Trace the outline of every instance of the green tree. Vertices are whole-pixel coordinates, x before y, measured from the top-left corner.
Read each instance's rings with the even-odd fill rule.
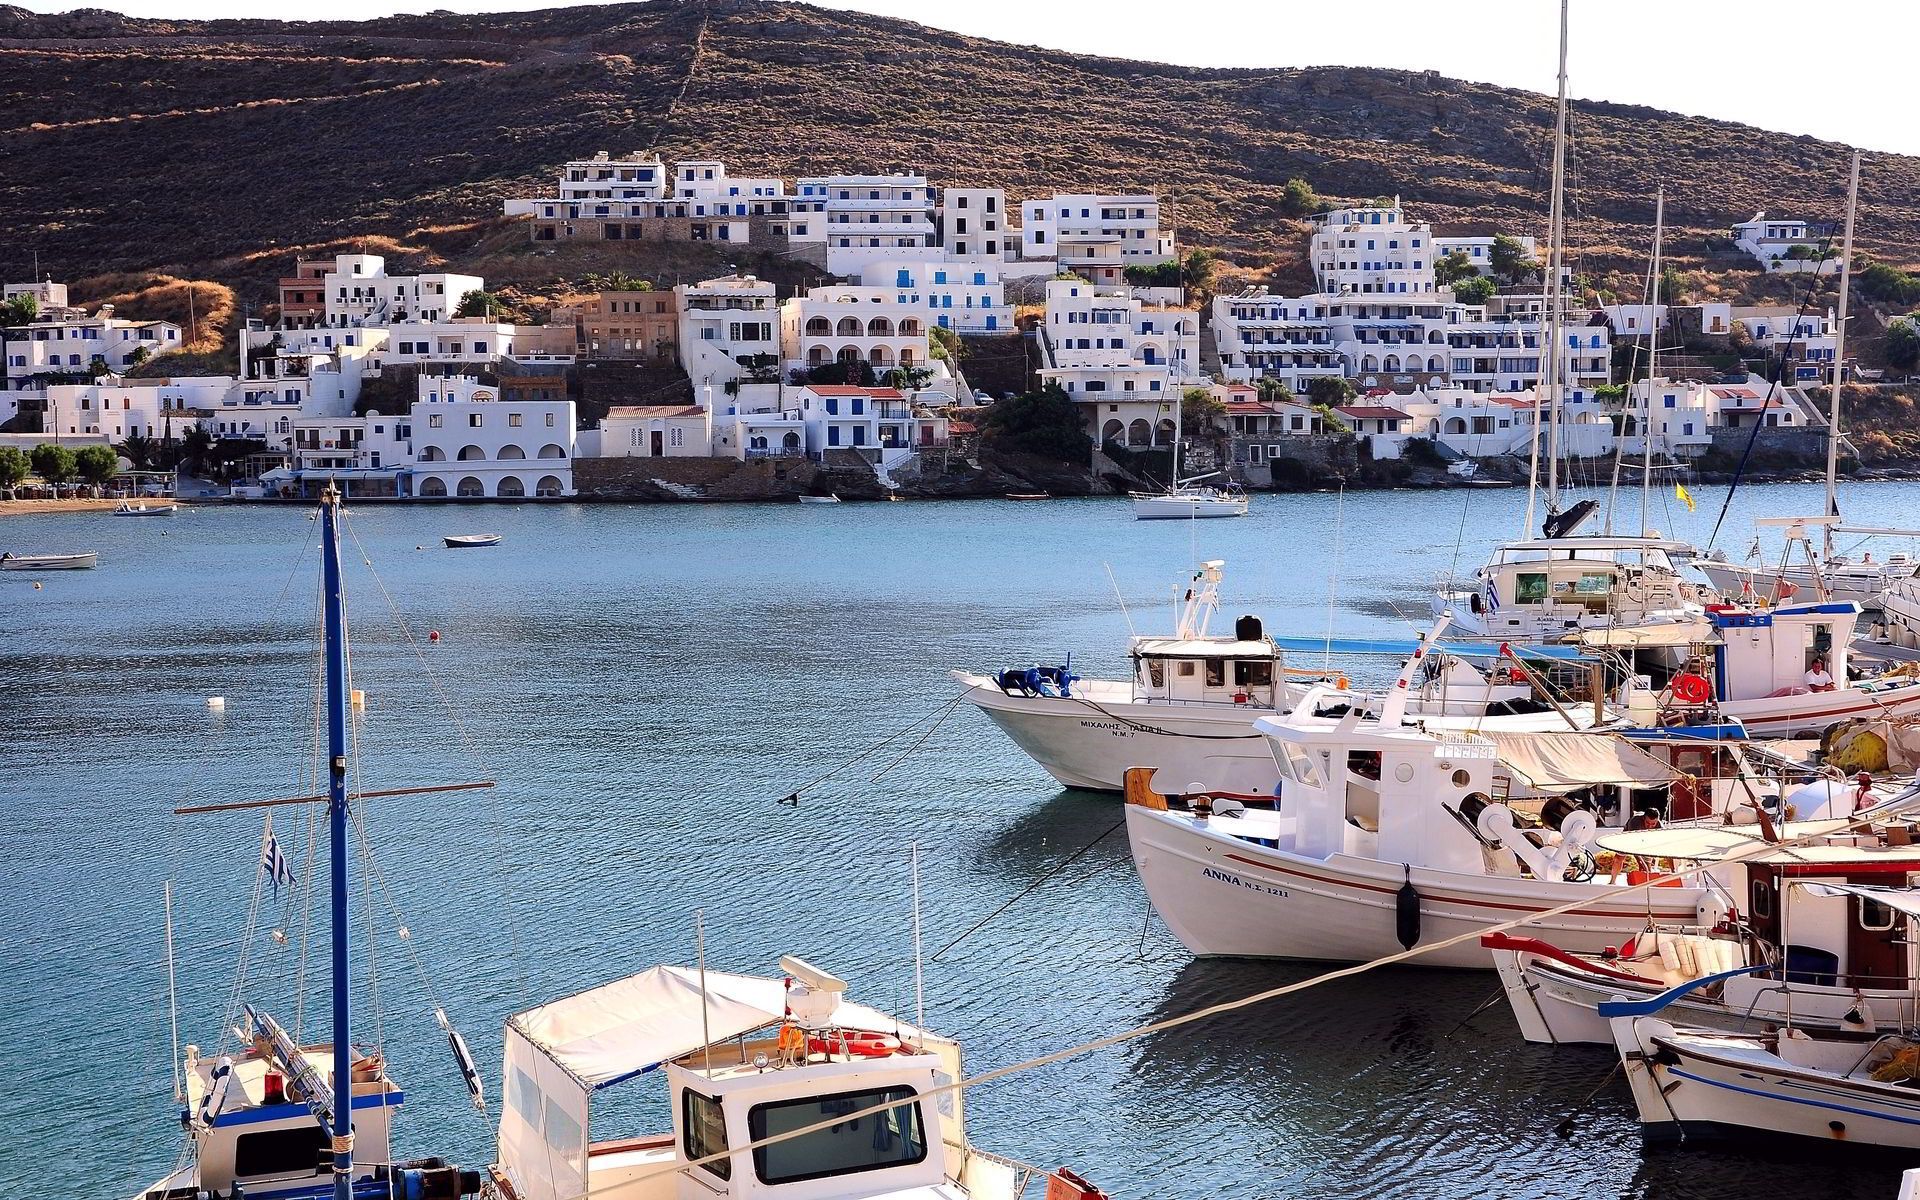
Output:
[[[1496,287],[1492,279],[1477,274],[1457,281],[1452,286],[1455,300],[1463,304],[1476,305],[1484,305],[1496,293]]]
[[[75,456],[75,466],[80,476],[89,484],[97,487],[105,484],[118,473],[118,456],[112,447],[104,445],[93,445],[82,448]]]
[[[1752,357],[1759,351],[1747,325],[1743,320],[1734,319],[1729,327],[1728,337],[1730,348],[1742,358]]]
[[[5,488],[10,496],[15,488],[26,479],[30,471],[30,464],[27,454],[12,446],[0,446],[0,488]]]
[[[1867,297],[1887,302],[1908,305],[1920,303],[1920,279],[1883,263],[1863,260],[1855,269],[1854,282]]]
[[[43,481],[54,486],[57,495],[60,486],[72,480],[77,472],[76,454],[71,449],[50,443],[42,443],[31,450],[30,459],[33,470]]]
[[[901,391],[910,393],[926,387],[934,374],[930,368],[922,366],[901,366],[895,368],[889,373],[888,380],[889,385]]]
[[[1085,430],[1080,409],[1057,384],[1050,384],[1041,391],[997,402],[988,408],[981,423],[983,439],[1003,448],[1080,465],[1089,463],[1092,443]]]
[[[1477,271],[1467,254],[1463,251],[1456,250],[1448,254],[1434,264],[1436,282],[1443,286],[1478,276]]]
[[[134,470],[148,470],[155,460],[158,448],[154,441],[141,432],[134,432],[119,447],[119,453],[131,463]]]
[[[1523,244],[1515,238],[1507,235],[1495,235],[1490,251],[1490,267],[1496,275],[1511,282],[1530,277],[1541,271],[1539,265]]]
[[[951,364],[957,364],[966,357],[967,350],[963,340],[958,333],[949,328],[936,325],[929,329],[930,353],[931,357],[945,360]]]
[[[137,366],[147,361],[150,355],[146,346],[138,346],[128,356],[128,366]]]
[[[1320,200],[1311,185],[1306,180],[1296,177],[1288,180],[1284,186],[1281,198],[1281,207],[1283,212],[1290,216],[1299,217],[1308,215],[1318,210],[1320,206]]]
[[[1329,376],[1319,376],[1309,381],[1307,392],[1310,402],[1317,406],[1331,406],[1345,404],[1358,395],[1352,383],[1343,377]]]
[[[209,464],[213,461],[216,444],[214,437],[203,425],[197,423],[187,429],[181,440],[181,461],[193,474],[203,474]]]
[[[498,312],[502,307],[500,300],[494,293],[479,289],[465,293],[456,310],[456,315],[460,317],[486,317]]]
[[[7,298],[0,306],[0,325],[11,326],[29,324],[38,314],[38,300],[33,294],[21,293]]]
[[[1196,387],[1187,389],[1182,393],[1181,406],[1181,417],[1183,429],[1190,435],[1214,431],[1225,414],[1225,404],[1208,389]]]
[[[1813,246],[1805,244],[1794,244],[1789,246],[1783,257],[1795,261],[1815,259],[1819,254]]]
[[[1885,352],[1888,363],[1899,370],[1911,370],[1920,364],[1920,331],[1910,317],[1900,317],[1891,321],[1887,327],[1885,342]]]
[[[1197,248],[1188,253],[1182,269],[1182,276],[1186,287],[1191,291],[1199,293],[1210,293],[1215,284],[1218,256],[1213,250]]]
[[[1184,284],[1184,267],[1180,262],[1170,260],[1147,265],[1127,265],[1123,273],[1127,283],[1139,287],[1178,287]]]
[[[1687,302],[1687,294],[1685,277],[1673,267],[1669,266],[1663,269],[1658,290],[1659,302],[1671,305],[1683,304]]]
[[[1333,411],[1332,405],[1325,403],[1315,403],[1312,407],[1314,412],[1320,417],[1322,432],[1330,434],[1344,434],[1350,432],[1350,429],[1339,415]]]
[[[1263,402],[1274,403],[1293,402],[1295,398],[1293,392],[1283,380],[1268,376],[1262,376],[1255,385],[1257,396]]]
[[[588,273],[581,279],[586,288],[593,291],[627,291],[646,292],[654,290],[654,284],[650,281],[623,270],[616,270],[606,273]]]

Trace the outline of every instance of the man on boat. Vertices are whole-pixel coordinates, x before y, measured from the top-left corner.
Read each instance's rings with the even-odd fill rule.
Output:
[[[1836,690],[1833,678],[1827,671],[1824,659],[1816,658],[1805,676],[1806,686],[1810,692],[1830,692]]]

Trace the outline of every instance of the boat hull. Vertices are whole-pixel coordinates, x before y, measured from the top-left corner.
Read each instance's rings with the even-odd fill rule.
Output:
[[[22,571],[39,571],[91,569],[97,566],[98,554],[90,553],[63,555],[16,556],[0,560],[0,569]]]
[[[1718,707],[1721,716],[1739,720],[1753,737],[1817,735],[1839,722],[1857,718],[1887,718],[1920,714],[1920,681],[1871,691],[1855,688],[1819,693],[1720,701]]]
[[[1402,865],[1337,853],[1322,860],[1245,842],[1186,815],[1128,805],[1125,817],[1136,866],[1155,909],[1171,931],[1196,955],[1354,962],[1399,953],[1396,899],[1402,884],[1410,880],[1420,894],[1420,944],[1431,944],[1462,935],[1477,935],[1456,945],[1411,959],[1411,965],[1486,970],[1494,965],[1476,937],[1488,927],[1599,893],[1595,885],[1476,875],[1412,867],[1410,877]],[[1646,923],[1650,898],[1644,893],[1594,901],[1529,927],[1557,945],[1591,954],[1618,943]],[[1656,921],[1695,922],[1703,893],[1691,888],[1663,888],[1651,900]]]
[[[1698,558],[1693,563],[1721,595],[1732,597],[1748,594],[1766,597],[1774,595],[1778,582],[1784,580],[1795,593],[1814,594],[1819,585],[1810,569],[1804,566],[1781,568],[1762,568]],[[1892,568],[1873,565],[1833,567],[1822,576],[1828,598],[1836,602],[1855,601],[1865,608],[1878,608],[1881,595],[1893,579]]]
[[[1250,501],[1246,496],[1216,497],[1148,496],[1135,495],[1131,501],[1134,517],[1141,520],[1201,519],[1239,517],[1249,515]]]
[[[500,535],[454,535],[445,537],[444,541],[447,548],[485,548],[499,545],[502,539]]]

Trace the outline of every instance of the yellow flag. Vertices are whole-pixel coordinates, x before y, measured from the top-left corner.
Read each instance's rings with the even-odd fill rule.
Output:
[[[1695,512],[1695,502],[1693,498],[1683,485],[1675,483],[1675,492],[1677,499],[1684,503],[1690,513]]]

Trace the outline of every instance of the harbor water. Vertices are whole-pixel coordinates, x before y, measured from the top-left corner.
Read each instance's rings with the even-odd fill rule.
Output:
[[[1258,495],[1246,520],[1134,523],[1124,501],[502,508],[355,506],[347,548],[362,789],[492,780],[497,788],[370,800],[361,807],[378,869],[357,901],[356,1036],[383,1051],[407,1094],[394,1151],[491,1162],[502,1021],[511,1012],[662,962],[693,963],[695,910],[703,912],[709,967],[766,974],[789,952],[848,978],[854,998],[911,1019],[915,1004],[909,846],[920,847],[926,1023],[961,1041],[976,1072],[1320,972],[1314,965],[1195,960],[1151,918],[1127,852],[1117,798],[1061,790],[968,705],[873,750],[956,695],[948,672],[1064,659],[1085,674],[1122,672],[1128,629],[1167,630],[1177,589],[1196,560],[1226,559],[1222,617],[1259,613],[1278,634],[1406,637],[1424,626],[1434,577],[1474,569],[1494,542],[1521,534],[1522,491]],[[268,887],[250,910],[261,846],[261,810],[175,817],[175,806],[312,793],[318,530],[306,509],[205,507],[153,521],[80,514],[0,519],[0,551],[101,553],[93,572],[0,574],[0,947],[0,1195],[130,1196],[170,1167],[178,1150],[161,889],[172,880],[180,1039],[213,1050],[248,945],[244,998],[324,1041],[321,940],[326,905]],[[1334,1197],[1892,1197],[1896,1168],[1863,1159],[1643,1148],[1611,1053],[1522,1044],[1488,973],[1391,970],[1362,976],[984,1086],[967,1099],[973,1142],[1035,1164],[1072,1164],[1119,1196]],[[1820,511],[1819,487],[1788,485],[1742,489],[1716,543],[1740,559],[1759,515]],[[1842,507],[1855,524],[1912,525],[1920,486],[1849,486]],[[643,1080],[597,1108],[597,1138],[665,1128],[665,1108]],[[474,1112],[432,1014],[437,1004],[471,1041],[489,1090],[489,1114]],[[1704,543],[1726,493],[1699,486],[1696,514],[1661,495],[1654,525]],[[313,805],[273,809],[277,843],[304,870]],[[1090,850],[955,946],[942,948],[1093,842]],[[495,531],[498,548],[447,551],[442,535]],[[1553,1126],[1578,1109],[1570,1139]]]

